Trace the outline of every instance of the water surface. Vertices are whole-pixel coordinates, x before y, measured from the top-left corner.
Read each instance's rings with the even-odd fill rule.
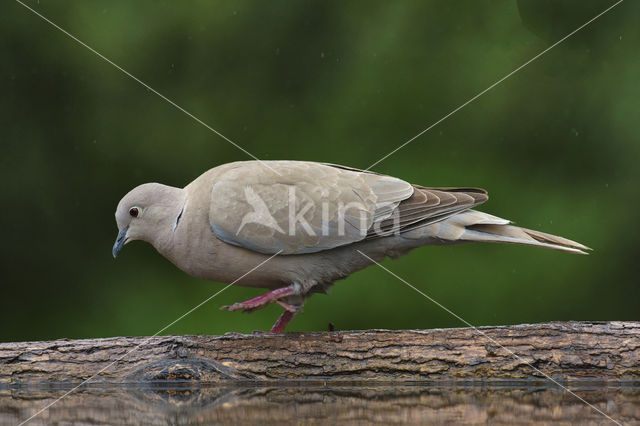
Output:
[[[491,386],[441,387],[417,385],[413,386],[368,386],[364,384],[357,386],[243,386],[116,386],[82,388],[66,397],[32,420],[28,424],[101,425],[105,424],[128,425],[148,424],[195,425],[241,423],[333,423],[348,424],[368,422],[385,424],[402,423],[430,423],[473,424],[477,423],[508,424],[528,423],[547,424],[551,422],[562,424],[613,424],[610,420],[569,393],[558,388],[534,387]],[[640,424],[640,389],[629,387],[595,387],[571,389],[578,395],[611,417],[624,424]],[[0,390],[0,424],[18,424],[63,394],[67,389],[22,388]]]

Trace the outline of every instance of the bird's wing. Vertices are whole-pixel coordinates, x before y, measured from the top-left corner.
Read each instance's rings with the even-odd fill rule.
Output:
[[[487,201],[488,195],[486,190],[479,188],[450,187],[444,188],[429,188],[418,185],[413,185],[414,191],[410,197],[401,201],[391,215],[382,221],[376,222],[367,235],[367,239],[376,238],[404,232],[438,222]],[[334,167],[351,171],[378,175],[377,173],[333,164],[326,164]]]
[[[371,230],[366,239],[376,238],[404,232],[440,221],[485,202],[488,198],[487,192],[483,189],[477,188],[430,188],[414,185],[414,192],[411,197],[402,201],[392,215],[388,218],[376,225],[376,229]]]
[[[263,253],[302,254],[326,250],[365,239],[376,226],[392,216],[402,201],[412,198],[414,186],[397,178],[319,163],[295,161],[268,161],[269,167],[250,161],[240,163],[218,176],[211,188],[209,218],[210,224],[216,236],[225,242]]]
[[[269,168],[256,162],[242,162],[220,175],[212,186],[209,219],[214,232],[222,241],[264,253],[300,254],[317,252],[367,239],[377,238],[404,232],[439,221],[477,205],[487,200],[486,190],[474,188],[430,188],[414,185],[397,178],[337,165],[295,161],[268,161]]]

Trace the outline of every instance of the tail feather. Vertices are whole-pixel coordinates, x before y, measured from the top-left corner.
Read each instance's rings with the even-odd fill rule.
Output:
[[[425,236],[436,238],[444,243],[469,242],[497,242],[527,245],[541,247],[575,253],[584,254],[591,248],[577,242],[561,237],[512,225],[510,221],[482,212],[474,210],[468,210],[452,216],[440,222],[428,225],[423,232]]]
[[[582,254],[587,254],[584,250],[591,250],[589,247],[574,241],[561,237],[537,231],[510,225],[484,224],[479,224],[466,227],[461,239],[469,241],[477,241],[498,242],[519,244],[542,247],[552,249]]]

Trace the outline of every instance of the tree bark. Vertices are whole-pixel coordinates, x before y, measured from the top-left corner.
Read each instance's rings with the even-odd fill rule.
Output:
[[[131,337],[10,343],[0,344],[0,388],[17,388],[30,385],[70,385],[91,378],[90,383],[218,383],[300,381],[307,383],[402,382],[497,382],[506,381],[547,382],[549,377],[564,383],[599,380],[611,383],[640,383],[640,322],[556,322],[539,324],[472,328],[422,330],[376,330],[243,335]]]

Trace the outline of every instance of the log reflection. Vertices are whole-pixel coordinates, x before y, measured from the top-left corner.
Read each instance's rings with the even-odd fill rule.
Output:
[[[257,387],[228,386],[222,387],[94,387],[78,391],[63,399],[28,424],[195,424],[230,423],[322,423],[329,422],[352,423],[370,422],[389,423],[481,423],[490,422],[499,424],[564,422],[569,423],[600,423],[608,421],[604,416],[568,393],[559,389],[498,387],[487,388],[475,387],[444,388],[417,386],[363,386],[330,387],[315,386]],[[640,422],[640,390],[632,388],[594,388],[575,390],[577,394],[616,420],[625,424]],[[0,424],[18,424],[63,394],[64,390],[16,389],[0,391]]]

